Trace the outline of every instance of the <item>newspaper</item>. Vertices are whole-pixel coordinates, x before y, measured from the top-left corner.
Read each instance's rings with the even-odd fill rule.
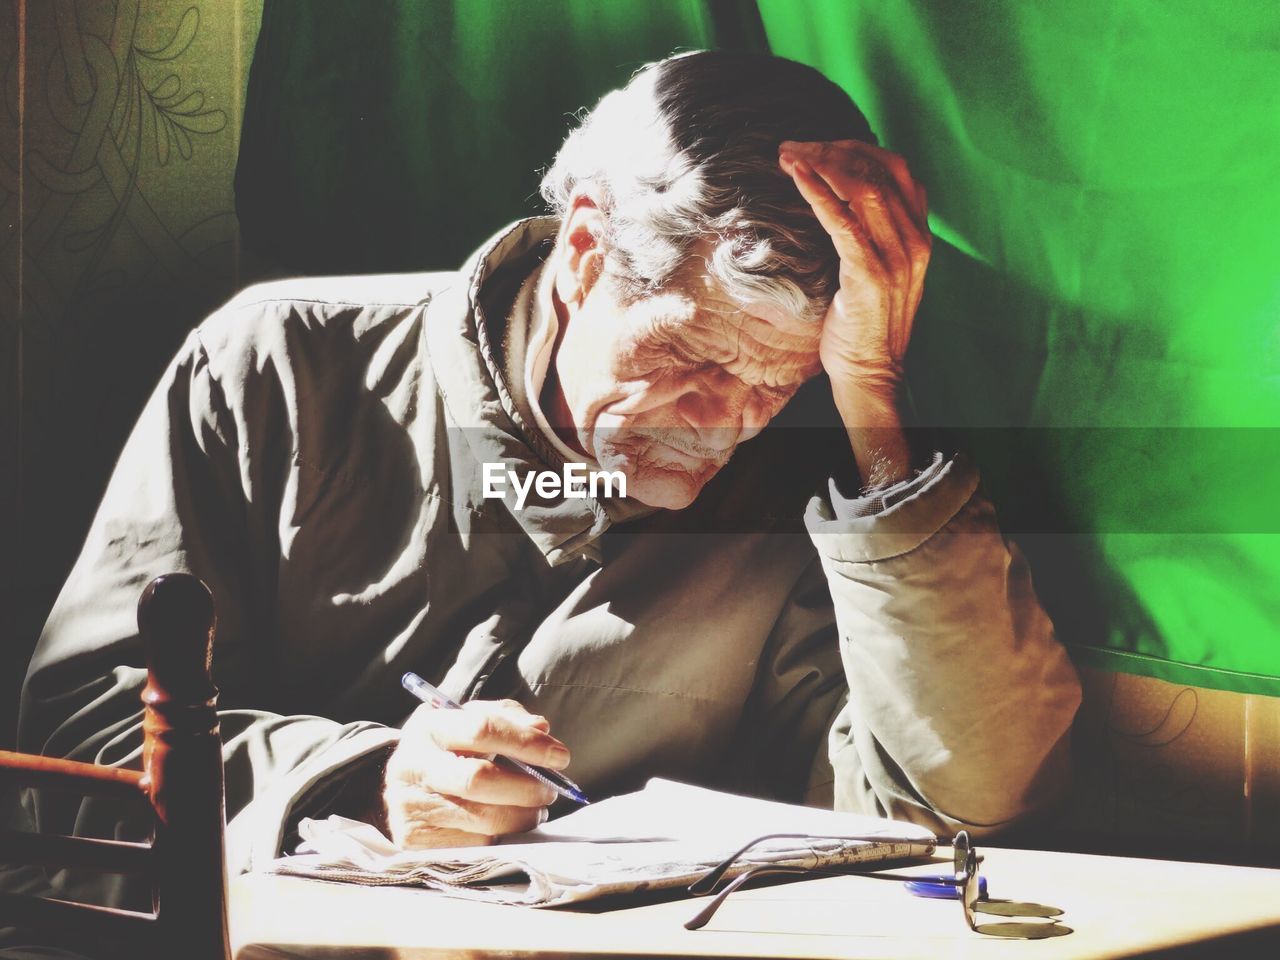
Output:
[[[764,833],[806,833],[810,837],[776,839],[755,846],[725,875],[731,877],[761,862],[811,868],[840,866],[931,856],[938,841],[927,829],[907,823],[752,799],[659,779],[650,781],[643,790],[596,803],[494,846],[402,851],[371,825],[335,816],[320,821],[304,820],[298,829],[304,841],[297,854],[275,860],[270,869],[275,873],[366,885],[411,885],[482,902],[548,907],[615,894],[688,885],[749,840]],[[830,839],[831,835],[866,839]]]

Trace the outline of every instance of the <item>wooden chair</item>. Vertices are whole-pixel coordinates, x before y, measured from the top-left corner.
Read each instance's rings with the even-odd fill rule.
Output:
[[[224,839],[224,786],[215,689],[209,673],[215,619],[212,598],[202,581],[181,573],[155,578],[144,590],[138,606],[138,622],[147,657],[148,681],[141,697],[144,705],[143,771],[0,751],[0,777],[21,785],[100,796],[133,798],[147,804],[154,815],[153,841],[149,844],[7,831],[0,832],[0,861],[148,876],[152,880],[153,914],[45,898],[0,893],[0,925],[53,934],[73,946],[113,944],[131,956],[181,957],[185,960],[229,960]]]

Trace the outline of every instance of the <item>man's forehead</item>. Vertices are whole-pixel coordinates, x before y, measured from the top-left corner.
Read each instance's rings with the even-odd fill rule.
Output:
[[[804,333],[813,326],[811,321],[792,315],[774,302],[731,297],[711,271],[710,263],[717,249],[717,243],[704,237],[694,242],[682,270],[678,272],[675,285],[682,288],[704,309],[741,313],[785,330]]]
[[[763,360],[770,355],[816,353],[820,339],[820,328],[816,324],[782,316],[778,311],[761,308],[760,312],[779,319],[774,323],[744,305],[707,291],[700,296],[692,290],[669,290],[656,293],[638,305],[634,315],[640,336],[651,334],[661,337],[663,342],[681,347],[705,360],[723,362],[740,356],[744,352]]]
[[[816,342],[820,335],[820,327],[807,319],[793,315],[773,302],[761,300],[742,300],[729,296],[718,281],[705,270],[699,268],[703,261],[695,257],[693,262],[700,266],[688,270],[680,280],[655,295],[656,303],[665,307],[670,319],[676,321],[694,321],[700,318],[719,320],[728,327],[746,327],[754,330],[764,327],[775,328],[775,334],[783,334],[789,339],[803,340],[811,338]]]
[[[661,345],[687,359],[717,363],[747,381],[772,386],[797,385],[819,371],[818,352],[821,330],[818,324],[790,316],[770,305],[740,303],[726,296],[718,284],[710,277],[692,278],[683,286],[658,292],[640,306],[641,328],[660,337]]]

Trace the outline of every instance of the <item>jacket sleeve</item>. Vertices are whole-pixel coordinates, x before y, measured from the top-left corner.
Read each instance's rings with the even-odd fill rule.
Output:
[[[213,660],[219,700],[227,792],[229,870],[247,870],[252,859],[275,855],[287,815],[304,795],[393,739],[398,732],[369,723],[339,723],[316,717],[272,713],[274,576],[279,554],[270,483],[251,474],[239,442],[243,419],[231,410],[196,333],[192,333],[149,400],[118,461],[82,551],[51,612],[34,653],[24,685],[20,709],[19,749],[108,765],[141,766],[141,690],[147,677],[136,622],[136,604],[143,588],[156,574],[190,571],[210,585],[219,622]],[[122,837],[135,830],[111,802],[32,792],[26,799],[40,831]]]
[[[1079,680],[1036,597],[1025,558],[999,533],[992,505],[979,494],[977,470],[962,457],[936,463],[869,512],[866,502],[812,502],[806,517],[834,614],[834,630],[824,628],[812,612],[813,583],[802,578],[777,629],[792,635],[774,645],[794,660],[796,645],[837,644],[847,689],[825,696],[818,670],[807,675],[810,704],[830,722],[827,746],[810,773],[809,801],[829,800],[839,809],[914,821],[945,834],[961,828],[989,834],[1047,805],[1064,787],[1069,771],[1069,729],[1080,700]]]

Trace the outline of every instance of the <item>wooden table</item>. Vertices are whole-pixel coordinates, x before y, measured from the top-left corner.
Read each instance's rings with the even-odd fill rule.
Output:
[[[359,887],[264,875],[238,877],[231,888],[231,922],[237,960],[343,957],[352,960],[424,960],[428,958],[660,956],[855,958],[1106,958],[1157,955],[1280,958],[1280,870],[981,847],[991,899],[1060,908],[1058,936],[1033,942],[971,932],[956,900],[919,900],[896,884],[854,877],[834,877],[744,890],[732,895],[705,929],[690,933],[681,925],[698,910],[697,901],[676,899],[636,906],[546,910],[480,905],[412,889]],[[1010,933],[1015,923],[1044,922],[980,914],[979,924],[993,933]]]

